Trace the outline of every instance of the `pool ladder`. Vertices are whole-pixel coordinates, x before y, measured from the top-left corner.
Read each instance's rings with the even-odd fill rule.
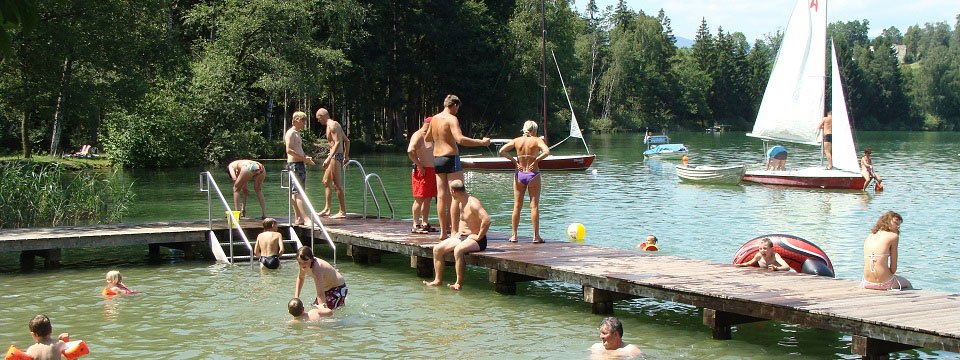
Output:
[[[379,202],[370,183],[371,179],[375,179],[379,183],[383,196],[385,199],[390,210],[390,217],[391,219],[395,218],[395,211],[384,185],[380,176],[375,173],[367,173],[360,162],[356,160],[349,160],[342,168],[342,174],[344,177],[350,164],[355,164],[359,169],[363,178],[364,187],[363,202],[363,218],[367,218],[368,193],[370,194],[377,209],[377,218],[381,218],[381,207]]]

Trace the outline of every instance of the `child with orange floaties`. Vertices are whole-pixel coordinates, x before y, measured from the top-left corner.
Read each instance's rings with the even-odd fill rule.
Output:
[[[647,236],[646,241],[641,243],[637,245],[637,249],[638,248],[645,251],[658,251],[657,241],[658,241],[657,237],[651,234]]]
[[[63,356],[71,360],[89,353],[89,349],[86,344],[82,340],[70,342],[68,333],[62,333],[58,336],[58,340],[53,340],[50,335],[52,334],[52,325],[49,318],[46,315],[40,314],[34,317],[29,323],[30,332],[35,344],[29,347],[26,352],[21,351],[14,346],[10,347],[4,359],[11,360],[59,360]]]
[[[112,270],[106,273],[105,280],[107,282],[107,286],[102,290],[102,294],[106,296],[122,294],[134,294],[139,293],[139,291],[131,290],[123,283],[121,274],[116,270]]]

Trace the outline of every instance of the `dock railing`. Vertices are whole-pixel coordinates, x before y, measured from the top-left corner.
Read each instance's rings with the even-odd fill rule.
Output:
[[[363,218],[367,218],[367,197],[369,193],[372,198],[377,209],[377,218],[381,218],[381,207],[370,183],[370,179],[376,179],[380,185],[383,196],[386,200],[388,206],[391,212],[391,219],[395,218],[395,211],[391,201],[387,193],[384,185],[380,176],[374,173],[367,173],[360,162],[356,160],[349,160],[342,168],[341,175],[345,177],[348,168],[350,164],[355,164],[359,169],[363,178],[363,185],[364,189],[363,200]]]
[[[249,252],[249,259],[252,265],[253,259],[253,247],[248,239],[234,214],[232,209],[226,200],[212,175],[208,170],[200,174],[200,186],[199,191],[207,193],[208,213],[208,227],[212,234],[213,228],[212,193],[214,189],[223,206],[226,211],[227,217],[231,230],[236,230]],[[233,231],[228,231],[229,259],[231,264],[236,257],[234,254],[234,242]],[[215,253],[217,249],[212,249]]]
[[[290,221],[291,229],[294,225],[293,200],[293,190],[297,189],[297,194],[303,201],[306,208],[304,210],[310,218],[312,223],[311,230],[315,229],[318,226],[327,242],[331,247],[333,251],[333,265],[336,266],[336,246],[319,217],[312,203],[307,196],[302,185],[299,181],[294,173],[286,169],[281,172],[281,188],[288,189],[288,218]],[[315,248],[315,232],[310,230],[310,240],[311,248]]]

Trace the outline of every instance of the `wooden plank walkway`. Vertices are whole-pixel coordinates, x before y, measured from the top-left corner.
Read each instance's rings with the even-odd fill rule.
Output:
[[[827,278],[795,273],[768,272],[753,268],[739,268],[726,264],[619,249],[552,241],[542,244],[531,244],[529,238],[513,244],[506,241],[506,233],[489,233],[489,245],[486,251],[467,256],[468,264],[489,269],[489,278],[499,293],[515,294],[518,282],[543,279],[583,285],[584,297],[597,313],[612,313],[614,301],[639,297],[646,297],[703,307],[704,324],[712,328],[714,338],[729,339],[731,326],[754,321],[772,320],[853,334],[853,352],[866,358],[885,358],[886,353],[919,347],[960,353],[960,295],[926,290],[894,291],[876,291],[860,289],[858,281]],[[60,248],[125,246],[149,244],[152,253],[161,246],[176,247],[207,243],[207,221],[111,225],[6,230],[0,231],[0,251],[21,251],[21,263],[36,256],[50,257],[58,261]],[[409,234],[409,221],[352,218],[323,220],[335,243],[348,245],[348,252],[356,262],[375,261],[385,252],[408,255],[419,276],[432,276],[432,248],[438,241],[438,234]],[[249,234],[257,232],[261,222],[245,219],[242,224]],[[226,232],[225,220],[213,221],[214,231]],[[309,237],[310,228],[298,227],[302,239]],[[447,279],[452,282],[453,272],[448,270]],[[315,237],[322,239],[321,231],[315,230]]]

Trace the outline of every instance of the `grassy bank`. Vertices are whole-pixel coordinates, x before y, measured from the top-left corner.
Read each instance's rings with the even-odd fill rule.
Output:
[[[111,162],[105,158],[91,159],[47,156],[36,156],[26,159],[19,155],[9,155],[5,156],[0,156],[0,163],[13,162],[18,162],[42,164],[58,164],[68,170],[95,169],[103,169],[111,167]]]

